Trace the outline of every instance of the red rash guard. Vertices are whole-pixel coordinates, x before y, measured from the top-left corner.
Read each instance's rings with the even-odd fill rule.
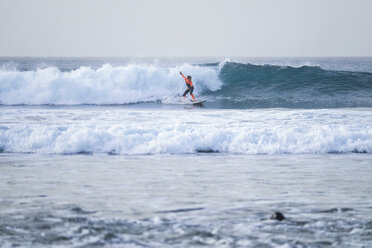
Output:
[[[182,77],[183,77],[185,81],[188,86],[188,87],[192,87],[193,85],[192,81],[187,79],[182,73]]]

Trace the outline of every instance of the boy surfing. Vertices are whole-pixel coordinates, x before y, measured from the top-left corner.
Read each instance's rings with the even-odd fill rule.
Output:
[[[191,97],[192,97],[194,102],[195,102],[195,98],[193,94],[192,95],[194,88],[191,78],[192,80],[192,77],[188,75],[186,78],[182,73],[183,72],[179,72],[180,74],[184,79],[186,83],[187,87],[186,91],[184,92],[183,97],[186,98],[186,95],[190,92]]]

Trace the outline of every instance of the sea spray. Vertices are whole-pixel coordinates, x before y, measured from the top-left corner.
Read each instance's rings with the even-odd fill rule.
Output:
[[[27,71],[0,71],[0,104],[7,105],[18,105],[22,104],[33,105],[59,105],[104,104],[122,104],[142,102],[152,102],[163,99],[167,97],[173,97],[182,94],[185,88],[183,79],[179,76],[180,69],[194,76],[195,92],[200,95],[204,90],[214,91],[220,88],[223,83],[219,80],[217,70],[214,68],[186,65],[175,67],[163,67],[131,64],[126,66],[122,66],[114,67],[107,64],[95,70],[87,67],[82,67],[75,70],[62,72],[56,67]]]

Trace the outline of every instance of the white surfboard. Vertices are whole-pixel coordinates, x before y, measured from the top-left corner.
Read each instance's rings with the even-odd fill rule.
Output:
[[[206,100],[202,100],[200,101],[190,102],[194,105],[202,105],[205,101],[206,103]]]
[[[166,98],[161,101],[161,103],[165,104],[169,104],[186,105],[203,105],[204,102],[206,102],[206,100],[199,100],[194,102],[191,100],[187,98],[179,97],[175,97],[177,98]]]

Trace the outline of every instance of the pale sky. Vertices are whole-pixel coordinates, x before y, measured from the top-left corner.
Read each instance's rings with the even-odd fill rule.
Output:
[[[372,0],[183,0],[13,0],[0,0],[0,56],[246,56],[250,57],[263,56],[269,57],[278,56],[372,56]]]

